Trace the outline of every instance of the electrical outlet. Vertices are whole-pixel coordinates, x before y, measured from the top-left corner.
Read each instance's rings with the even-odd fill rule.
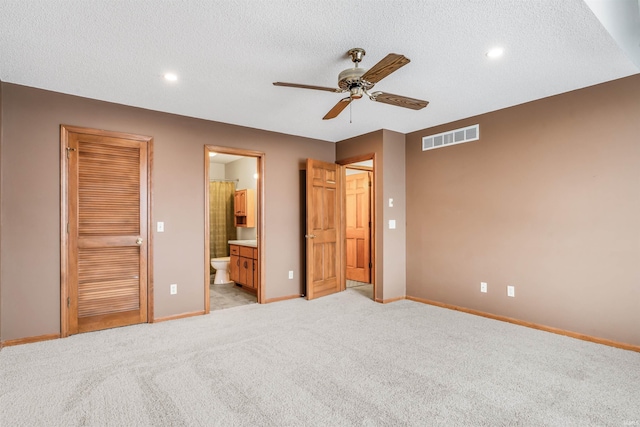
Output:
[[[171,284],[170,287],[170,294],[173,295],[177,294],[177,284]]]
[[[164,222],[157,222],[157,232],[164,232]]]
[[[487,293],[487,283],[485,282],[481,282],[480,287],[480,291],[483,293]]]
[[[289,279],[293,279],[294,275],[294,273],[291,269],[288,273],[288,277]]]
[[[507,286],[507,295],[510,297],[515,297],[515,287],[513,286]]]

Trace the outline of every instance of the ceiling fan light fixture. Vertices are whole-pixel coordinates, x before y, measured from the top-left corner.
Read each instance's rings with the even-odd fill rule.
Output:
[[[358,66],[365,54],[364,50],[360,48],[354,48],[347,52],[355,66],[344,70],[338,74],[338,89],[319,86],[281,82],[274,82],[272,85],[326,91],[338,93],[349,93],[348,97],[341,99],[322,119],[327,120],[337,117],[353,100],[360,99],[365,95],[374,101],[405,108],[416,110],[422,109],[428,105],[428,101],[382,92],[369,93],[375,84],[411,61],[402,54],[390,53],[371,68],[367,70]]]
[[[349,89],[350,91],[350,97],[353,99],[359,99],[363,97],[364,91],[362,87],[355,85]]]

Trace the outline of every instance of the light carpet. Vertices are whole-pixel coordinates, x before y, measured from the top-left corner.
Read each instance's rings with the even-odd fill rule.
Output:
[[[203,316],[155,324],[147,324],[77,335],[64,339],[5,348],[0,353],[0,426],[349,426],[405,425],[490,426],[640,426],[640,354],[405,300],[385,305],[378,304],[350,290],[313,301],[298,299],[265,305],[253,304],[224,310]]]

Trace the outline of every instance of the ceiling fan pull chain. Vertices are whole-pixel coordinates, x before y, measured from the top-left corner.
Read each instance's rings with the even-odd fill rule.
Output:
[[[352,122],[352,103],[349,103],[350,115],[350,125]]]

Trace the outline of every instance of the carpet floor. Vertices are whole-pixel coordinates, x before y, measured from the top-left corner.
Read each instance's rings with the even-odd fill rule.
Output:
[[[640,354],[405,300],[382,306],[350,290],[313,301],[298,299],[265,305],[250,304],[196,317],[155,324],[145,324],[77,335],[62,339],[6,348],[0,351],[0,426],[415,426],[640,426]]]

